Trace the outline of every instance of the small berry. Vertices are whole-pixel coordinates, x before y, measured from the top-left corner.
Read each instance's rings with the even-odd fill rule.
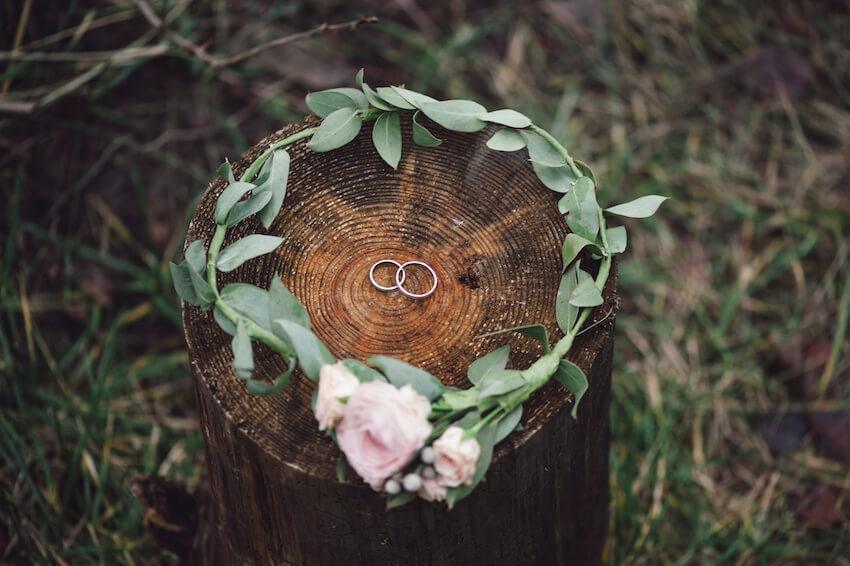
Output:
[[[393,495],[397,494],[401,491],[401,486],[397,480],[390,479],[385,482],[384,489],[388,494]]]
[[[420,476],[414,473],[406,475],[403,479],[403,486],[406,491],[414,492],[420,489],[422,484],[422,480]]]
[[[431,446],[423,448],[420,456],[422,461],[427,464],[432,464],[435,460],[435,451]]]

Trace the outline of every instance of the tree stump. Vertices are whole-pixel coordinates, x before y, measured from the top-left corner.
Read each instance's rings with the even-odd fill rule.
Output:
[[[572,395],[553,381],[527,402],[521,427],[498,446],[485,482],[449,512],[444,504],[420,501],[386,512],[384,501],[352,472],[341,482],[336,479],[337,446],[318,429],[309,405],[315,384],[297,372],[285,392],[269,399],[252,396],[232,372],[230,337],[218,328],[211,315],[184,303],[183,315],[209,469],[211,512],[198,556],[208,564],[365,565],[539,565],[599,563],[606,531],[608,512],[608,419],[616,277],[615,268],[604,292],[605,304],[597,308],[588,324],[609,316],[578,339],[569,357],[587,373],[590,387],[580,405],[577,420],[571,419]],[[277,275],[310,312],[312,328],[338,359],[390,355],[427,370],[449,385],[467,388],[466,369],[474,359],[509,342],[512,346],[509,368],[525,368],[542,354],[539,344],[514,332],[482,338],[488,332],[533,323],[545,323],[552,339],[562,336],[555,322],[554,304],[561,273],[561,243],[568,230],[556,206],[558,195],[543,187],[532,172],[525,151],[501,154],[484,146],[493,129],[465,135],[428,125],[444,143],[433,149],[413,145],[409,121],[403,125],[404,151],[397,171],[382,162],[372,145],[368,123],[354,142],[324,155],[308,151],[303,141],[291,146],[292,167],[283,210],[267,233],[285,238],[280,249],[221,276],[220,286],[240,280],[267,288]],[[371,265],[383,258],[425,261],[434,268],[440,280],[435,294],[419,301],[395,292],[380,292],[368,280]],[[215,201],[225,185],[220,178],[207,190],[190,225],[187,241],[212,238]],[[264,346],[255,344],[256,377],[270,381],[286,369],[284,361]],[[275,133],[252,148],[234,168],[237,176],[271,143],[318,122],[312,118]],[[263,228],[253,217],[230,231],[228,242]],[[427,290],[429,274],[410,269],[405,287]]]

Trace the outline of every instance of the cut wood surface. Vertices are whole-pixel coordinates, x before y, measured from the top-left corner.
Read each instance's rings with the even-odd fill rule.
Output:
[[[366,360],[375,354],[393,356],[431,372],[447,384],[466,388],[466,369],[474,359],[502,345],[511,343],[510,367],[525,368],[542,353],[535,340],[513,333],[481,338],[486,333],[532,323],[545,323],[552,340],[562,336],[555,322],[554,304],[561,273],[561,243],[568,230],[555,205],[559,196],[539,184],[523,152],[495,153],[484,145],[494,129],[467,135],[431,127],[444,144],[432,149],[413,145],[409,122],[403,125],[404,150],[398,171],[382,162],[371,143],[369,123],[352,143],[330,153],[311,153],[303,141],[289,147],[292,165],[284,208],[268,232],[252,217],[230,231],[228,243],[249,233],[267,233],[285,238],[279,249],[220,277],[219,286],[238,281],[266,287],[278,276],[310,313],[312,328],[336,357]],[[417,501],[398,510],[384,511],[384,501],[352,472],[341,483],[336,479],[337,446],[319,430],[309,406],[315,384],[298,372],[284,393],[267,399],[251,395],[231,369],[230,337],[218,328],[209,312],[184,304],[184,320],[206,448],[213,514],[204,528],[214,531],[207,554],[222,564],[392,564],[415,565],[480,564],[591,564],[599,561],[607,522],[608,407],[616,281],[616,268],[604,293],[606,303],[595,310],[589,324],[609,316],[578,339],[568,357],[587,373],[590,385],[575,422],[570,416],[572,395],[552,382],[527,402],[522,427],[498,446],[486,481],[450,512],[441,504]],[[371,265],[382,259],[425,261],[440,279],[434,295],[414,300],[396,291],[382,293],[368,281]],[[211,239],[216,198],[226,184],[219,178],[205,193],[190,226],[186,242]],[[255,344],[256,377],[270,382],[287,368],[283,360],[264,346]],[[273,142],[318,122],[312,118],[275,133],[252,148],[234,168],[237,176]],[[425,269],[409,268],[404,286],[418,293],[428,289],[431,279]],[[375,272],[380,281],[391,281],[394,270],[385,265]]]

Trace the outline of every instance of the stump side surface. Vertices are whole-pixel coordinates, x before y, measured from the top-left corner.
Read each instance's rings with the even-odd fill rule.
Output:
[[[289,147],[292,164],[286,199],[280,215],[267,233],[285,238],[281,248],[220,277],[220,286],[240,280],[266,288],[277,275],[308,309],[313,329],[337,358],[352,357],[361,361],[378,354],[393,356],[429,371],[448,384],[467,388],[466,369],[474,359],[502,345],[512,344],[510,367],[524,368],[542,353],[534,340],[512,333],[480,339],[487,332],[534,323],[545,323],[551,337],[561,336],[554,319],[554,306],[561,269],[560,246],[567,229],[556,205],[559,195],[543,188],[530,169],[525,152],[494,152],[484,145],[494,129],[469,135],[433,128],[444,144],[436,148],[423,148],[412,144],[409,121],[403,125],[404,153],[397,172],[381,161],[372,144],[367,123],[356,140],[336,151],[321,154],[308,151],[303,141]],[[204,384],[239,428],[281,461],[327,478],[335,476],[336,446],[318,430],[309,406],[314,384],[298,372],[285,392],[269,399],[252,396],[232,373],[230,339],[213,321],[211,313],[186,306],[183,317],[191,357]],[[367,279],[371,264],[386,257],[397,261],[424,260],[436,270],[440,282],[433,296],[421,300],[375,289]],[[571,395],[558,388],[552,394],[535,396],[527,405],[523,431],[504,442],[497,455],[529,438]],[[214,202],[226,184],[219,178],[206,192],[190,225],[187,241],[212,238]],[[283,360],[262,345],[255,345],[258,377],[269,381],[286,369]],[[307,121],[281,130],[254,147],[234,168],[237,175],[269,144],[316,122]],[[227,243],[250,232],[266,232],[253,217],[232,228]],[[427,288],[429,281],[425,270],[411,269],[406,282],[412,290]],[[579,339],[573,358],[580,365],[583,339]],[[391,271],[378,269],[377,277],[390,279]]]
[[[366,486],[345,484],[311,475],[275,461],[260,447],[239,431],[207,389],[197,389],[207,437],[207,454],[216,521],[207,522],[205,554],[195,564],[229,566],[237,565],[360,566],[389,565],[420,566],[491,566],[498,563],[516,566],[591,566],[600,562],[608,521],[608,415],[613,334],[608,333],[592,356],[594,361],[589,370],[591,387],[582,402],[580,420],[571,419],[568,403],[550,417],[545,426],[517,448],[506,451],[490,468],[486,481],[450,512],[442,505],[417,500],[401,508],[386,512],[382,500]]]

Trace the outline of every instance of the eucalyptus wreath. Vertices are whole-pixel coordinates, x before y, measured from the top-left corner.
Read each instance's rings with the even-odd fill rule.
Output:
[[[449,507],[468,495],[483,479],[492,459],[493,447],[520,426],[524,401],[553,378],[574,394],[573,417],[588,386],[584,372],[565,357],[584,328],[593,307],[603,304],[602,290],[609,276],[612,257],[625,251],[628,237],[624,226],[607,227],[607,217],[645,218],[653,215],[666,197],[651,195],[604,209],[597,202],[595,175],[587,165],[573,158],[558,140],[522,113],[508,109],[491,111],[471,100],[440,100],[397,86],[372,88],[364,82],[362,69],[356,76],[357,88],[336,88],[308,94],[305,102],[322,122],[276,142],[252,162],[237,180],[227,160],[217,171],[229,183],[218,198],[214,215],[216,229],[208,245],[203,239],[190,242],[185,249],[185,262],[169,265],[175,289],[185,302],[203,309],[213,308],[214,320],[232,337],[233,370],[254,396],[276,395],[286,387],[296,366],[318,385],[313,394],[313,410],[320,425],[342,449],[337,469],[340,480],[351,467],[368,483],[386,496],[388,509],[405,504],[419,496],[427,500],[445,500]],[[464,390],[447,386],[428,372],[391,357],[377,356],[363,362],[351,359],[338,361],[311,329],[308,312],[279,279],[274,277],[268,290],[244,283],[233,283],[218,289],[217,273],[232,271],[247,261],[275,250],[284,239],[264,234],[250,234],[222,248],[228,230],[254,214],[267,229],[283,207],[291,159],[285,148],[304,139],[314,152],[331,152],[354,139],[365,123],[372,122],[372,140],[379,155],[392,169],[398,167],[402,150],[401,114],[412,113],[412,140],[420,146],[437,147],[442,142],[429,131],[422,116],[449,130],[474,133],[490,125],[501,127],[485,144],[494,151],[513,152],[526,149],[533,171],[545,187],[563,195],[556,203],[570,230],[561,247],[564,267],[554,307],[557,323],[565,335],[552,345],[542,323],[490,333],[515,332],[540,340],[544,354],[525,370],[506,369],[511,347],[506,345],[477,359],[467,369],[471,387]],[[288,369],[271,383],[252,378],[254,363],[252,340],[265,344],[286,360]],[[582,260],[598,263],[595,277],[582,267]]]

